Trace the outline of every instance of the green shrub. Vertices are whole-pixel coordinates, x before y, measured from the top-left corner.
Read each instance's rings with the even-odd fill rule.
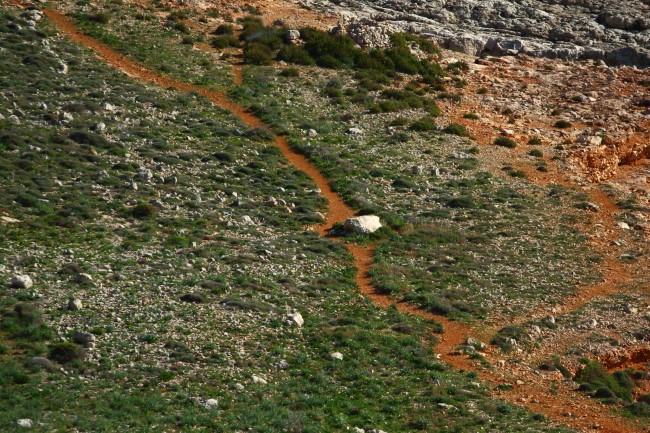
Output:
[[[462,137],[469,137],[469,133],[465,126],[461,124],[457,123],[452,123],[443,129],[445,133]]]
[[[240,35],[240,39],[245,41],[251,36],[260,31],[264,29],[264,25],[262,19],[256,16],[247,15],[241,19],[242,25],[242,31]]]
[[[447,206],[451,208],[470,208],[474,207],[474,201],[472,197],[466,196],[462,196],[460,197],[456,197],[451,199],[446,202]]]
[[[85,352],[83,348],[73,343],[67,342],[60,343],[56,343],[50,346],[48,356],[48,358],[59,363],[64,364],[79,360],[83,360],[85,357]]]
[[[174,29],[184,34],[190,34],[190,30],[188,26],[184,23],[180,22],[176,22],[173,26],[173,30]]]
[[[257,43],[250,43],[245,45],[244,52],[244,60],[247,64],[260,65],[271,65],[273,60],[273,53],[271,49],[265,45]]]
[[[650,404],[643,402],[637,402],[632,404],[631,404],[626,407],[626,411],[633,416],[640,417],[650,418]]]
[[[529,139],[528,144],[531,145],[541,145],[542,143],[542,142],[541,138],[537,137],[533,137]]]
[[[517,144],[516,143],[515,141],[511,139],[506,137],[500,136],[495,139],[494,142],[495,145],[508,148],[515,148]]]
[[[221,49],[230,47],[234,47],[236,48],[241,46],[240,42],[237,38],[232,35],[226,35],[221,35],[214,38],[211,43],[212,46],[217,49]]]
[[[229,24],[222,24],[217,27],[213,33],[213,34],[218,35],[233,35],[234,33],[233,26]]]
[[[581,383],[587,383],[597,390],[593,395],[596,398],[611,398],[614,396],[622,399],[626,401],[632,401],[632,390],[634,385],[629,375],[626,371],[617,371],[612,374],[608,373],[602,365],[598,361],[585,359],[583,368],[575,374],[574,380]]]
[[[129,211],[130,215],[136,218],[140,219],[149,218],[155,215],[157,211],[155,207],[148,203],[140,203],[133,207]]]
[[[300,76],[299,70],[295,68],[285,68],[280,71],[279,75],[283,77],[291,78]]]
[[[96,23],[103,24],[107,24],[109,23],[111,18],[109,14],[105,12],[97,12],[99,13],[91,14],[86,16],[87,20]]]
[[[480,118],[477,114],[473,113],[465,113],[462,118],[474,120],[478,120]]]
[[[533,149],[528,152],[529,155],[534,157],[539,158],[543,157],[543,154],[541,150],[537,149]]]
[[[302,65],[312,65],[315,63],[314,60],[304,48],[300,46],[290,45],[285,45],[280,48],[276,58],[279,60],[291,63]]]
[[[437,127],[435,121],[432,117],[425,116],[417,120],[410,125],[409,129],[416,131],[435,131]]]
[[[562,129],[570,128],[572,125],[571,123],[565,120],[559,120],[553,125],[557,128]]]

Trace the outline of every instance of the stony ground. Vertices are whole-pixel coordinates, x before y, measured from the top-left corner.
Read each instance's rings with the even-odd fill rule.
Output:
[[[391,95],[379,90],[360,92],[361,80],[350,71],[300,66],[297,78],[278,75],[287,65],[245,68],[241,75],[230,72],[241,61],[236,50],[214,50],[208,44],[214,27],[253,12],[272,24],[281,6],[220,5],[153,1],[105,5],[51,4],[72,16],[67,32],[83,29],[107,45],[86,37],[70,42],[43,15],[3,6],[1,136],[4,197],[1,206],[2,335],[0,348],[1,422],[7,428],[29,424],[36,430],[123,431],[209,430],[214,431],[566,431],[562,423],[583,431],[641,431],[639,417],[624,423],[620,414],[642,416],[647,388],[648,304],[646,216],[643,169],[632,165],[615,172],[615,157],[603,168],[581,165],[576,156],[618,141],[644,141],[643,73],[630,68],[615,69],[592,63],[568,64],[521,57],[478,61],[444,51],[437,59],[448,73],[443,88],[427,89],[411,77],[401,76],[388,88],[438,102],[443,112],[436,117],[420,107],[376,113]],[[330,218],[317,168],[353,209],[379,215],[386,226],[377,235],[346,237],[351,246],[321,238],[311,228]],[[612,372],[632,368],[634,406],[610,397],[612,412],[574,388],[586,359],[599,361]],[[260,127],[258,115],[310,160],[301,163],[291,149],[277,150],[275,135]],[[614,89],[601,109],[594,88],[603,79]],[[304,20],[324,26],[337,20],[307,13]],[[513,138],[516,149],[493,146],[495,137]],[[213,90],[221,90],[256,114],[247,113]],[[579,87],[555,82],[588,74]],[[588,184],[597,173],[612,179],[608,185]],[[287,15],[299,25],[302,11],[293,5]],[[357,292],[359,288],[380,306],[393,306],[383,311]],[[240,119],[209,101],[238,113]],[[631,144],[636,159],[644,156]],[[78,44],[90,46],[101,59]],[[558,128],[557,119],[572,125]]]

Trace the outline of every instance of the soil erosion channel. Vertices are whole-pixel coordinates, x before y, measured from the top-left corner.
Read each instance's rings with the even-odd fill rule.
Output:
[[[498,396],[515,404],[527,406],[533,411],[545,414],[555,423],[565,424],[583,431],[597,430],[606,433],[624,433],[641,431],[620,418],[610,414],[595,401],[579,396],[572,391],[562,392],[550,392],[548,384],[532,383],[499,392]],[[269,128],[260,119],[221,93],[179,81],[146,68],[78,30],[72,21],[58,12],[45,9],[46,16],[70,39],[93,50],[108,64],[136,79],[185,92],[196,92],[220,107],[229,111],[251,127]],[[445,330],[434,350],[441,354],[441,359],[456,368],[463,370],[478,370],[475,362],[463,355],[458,355],[454,350],[473,332],[471,327],[427,312],[407,304],[397,302],[388,296],[379,294],[374,289],[368,274],[371,266],[374,250],[374,246],[361,246],[345,243],[348,250],[354,258],[354,263],[357,269],[356,281],[362,293],[368,297],[377,305],[384,307],[395,305],[400,311],[442,323]],[[354,212],[331,187],[327,178],[302,155],[292,150],[283,136],[277,136],[275,144],[292,164],[312,178],[328,202],[328,211],[325,222],[315,229],[324,237],[331,226],[353,216]],[[490,369],[481,369],[477,371],[483,380],[494,383],[503,382],[503,378]],[[582,414],[567,415],[566,403],[576,399],[580,400]]]

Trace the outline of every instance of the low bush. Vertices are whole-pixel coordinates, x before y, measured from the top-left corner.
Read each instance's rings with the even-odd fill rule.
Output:
[[[452,123],[443,129],[445,133],[462,137],[469,137],[469,133],[467,129],[464,125],[457,123]]]
[[[79,360],[83,360],[85,357],[85,352],[83,348],[73,343],[67,342],[60,343],[56,343],[50,346],[48,356],[48,358],[59,363],[64,364]]]
[[[271,65],[273,61],[273,53],[271,49],[265,45],[258,43],[250,43],[245,46],[243,58],[246,63],[256,65]]]
[[[495,139],[494,142],[495,145],[508,148],[515,148],[517,145],[515,141],[511,139],[506,137],[500,136]]]
[[[227,48],[232,47],[236,48],[241,46],[240,42],[237,38],[232,35],[226,35],[222,35],[218,36],[213,39],[211,44],[214,48],[219,49]]]
[[[616,397],[628,401],[632,401],[632,395],[633,383],[627,371],[617,371],[612,374],[608,373],[602,365],[597,361],[583,359],[584,367],[576,373],[574,380],[580,383],[586,383],[590,384],[591,388],[596,389],[595,393],[591,395],[596,398],[609,398]]]

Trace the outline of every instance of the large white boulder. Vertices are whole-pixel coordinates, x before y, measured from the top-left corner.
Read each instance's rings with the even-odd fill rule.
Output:
[[[365,215],[363,216],[355,217],[347,219],[344,223],[344,229],[349,232],[353,232],[363,234],[373,233],[377,230],[382,227],[379,217],[375,215]]]

